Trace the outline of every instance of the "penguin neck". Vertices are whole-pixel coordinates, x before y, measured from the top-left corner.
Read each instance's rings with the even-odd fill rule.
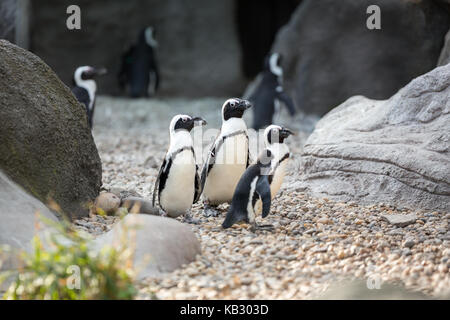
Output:
[[[77,86],[81,87],[87,90],[91,103],[92,104],[95,99],[95,96],[97,88],[95,80],[90,79],[88,80],[77,80]]]
[[[270,144],[266,144],[268,149],[272,152],[273,156],[273,162],[276,163],[278,162],[283,158],[285,154],[289,153],[289,149],[287,145],[284,143],[274,143]]]
[[[241,130],[247,131],[247,128],[245,122],[242,118],[231,118],[227,120],[222,122],[221,135],[223,136],[234,133],[235,132]]]
[[[174,152],[179,149],[185,147],[192,147],[193,143],[191,135],[187,130],[178,130],[176,131],[171,131],[170,134],[170,140],[168,153],[170,153]]]

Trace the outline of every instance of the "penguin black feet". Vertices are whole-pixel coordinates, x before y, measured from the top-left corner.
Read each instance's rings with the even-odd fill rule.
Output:
[[[218,211],[216,206],[213,206],[206,203],[204,203],[203,215],[206,217],[215,217],[219,216],[220,212]]]
[[[258,225],[255,223],[253,223],[250,229],[252,232],[261,231],[266,231],[273,232],[275,229],[273,225],[269,224],[262,225]]]
[[[193,218],[190,212],[191,211],[189,211],[185,213],[183,222],[185,223],[192,224],[199,224],[201,220]]]

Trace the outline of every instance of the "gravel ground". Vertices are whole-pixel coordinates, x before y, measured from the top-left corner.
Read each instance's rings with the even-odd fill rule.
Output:
[[[294,187],[301,169],[298,161],[303,143],[317,119],[300,115],[291,120],[283,113],[280,122],[298,131],[297,136],[287,139],[292,155],[286,178],[280,193],[273,201],[271,213],[263,222],[275,225],[275,232],[261,231],[255,234],[250,231],[247,225],[239,225],[225,231],[220,228],[227,206],[221,205],[222,215],[216,218],[206,218],[201,215],[201,204],[194,205],[192,214],[202,222],[191,227],[201,242],[203,255],[194,262],[160,279],[148,279],[138,284],[140,289],[139,298],[184,299],[306,299],[318,297],[332,284],[341,279],[358,279],[393,283],[438,298],[448,298],[450,294],[450,213],[428,212],[415,212],[418,217],[416,222],[405,227],[396,227],[381,217],[386,214],[409,214],[410,210],[398,209],[382,204],[371,206],[360,206],[355,203],[338,203],[323,199],[311,198]],[[147,198],[151,198],[151,190],[168,143],[168,124],[172,116],[178,113],[185,113],[203,116],[208,122],[208,128],[218,128],[220,123],[220,108],[224,99],[210,98],[194,100],[173,99],[163,100],[134,100],[100,97],[97,104],[94,135],[103,164],[103,184],[104,189],[119,188],[135,191]],[[92,217],[75,222],[77,227],[98,235],[110,229],[117,219],[113,217]]]

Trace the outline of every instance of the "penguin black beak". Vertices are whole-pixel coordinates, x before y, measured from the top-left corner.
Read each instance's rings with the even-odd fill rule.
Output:
[[[93,70],[93,74],[95,75],[99,75],[99,76],[107,74],[107,69],[105,68],[94,68]]]
[[[291,135],[295,135],[295,133],[289,129],[285,128],[282,128],[282,130],[280,130],[280,137],[282,138],[286,138]]]
[[[195,117],[191,119],[195,122],[193,123],[199,123],[199,125],[204,126],[202,125],[207,125],[207,121],[201,117]]]
[[[237,106],[239,110],[244,111],[250,108],[252,105],[249,101],[245,100],[241,100],[241,101],[238,106]]]

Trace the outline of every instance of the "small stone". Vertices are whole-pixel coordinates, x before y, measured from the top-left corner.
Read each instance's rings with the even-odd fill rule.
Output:
[[[415,223],[418,218],[416,214],[409,214],[405,215],[397,214],[393,214],[391,215],[382,215],[383,220],[384,219],[391,224],[395,226],[402,227],[408,226],[409,225]]]
[[[408,239],[404,242],[403,246],[406,248],[412,248],[415,244],[415,240],[413,239]]]
[[[95,201],[94,206],[94,213],[101,214],[112,214],[116,211],[115,210],[119,208],[121,200],[118,196],[112,193],[104,192],[99,195]]]

